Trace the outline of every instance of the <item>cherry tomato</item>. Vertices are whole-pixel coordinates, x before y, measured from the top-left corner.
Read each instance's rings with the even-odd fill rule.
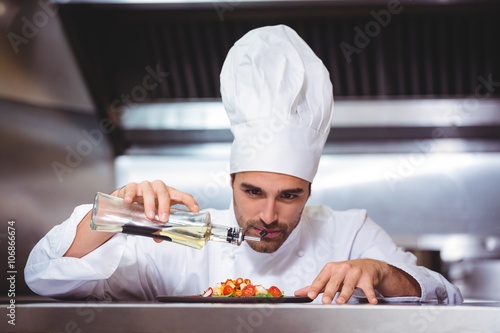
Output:
[[[223,295],[231,295],[229,294],[234,293],[234,288],[229,285],[225,285],[225,286],[222,291]]]
[[[272,295],[273,297],[277,298],[282,296],[282,294],[281,290],[277,287],[276,286],[272,286],[268,289],[268,293]]]
[[[256,287],[251,284],[247,284],[242,290],[242,296],[245,297],[255,296],[256,292]]]

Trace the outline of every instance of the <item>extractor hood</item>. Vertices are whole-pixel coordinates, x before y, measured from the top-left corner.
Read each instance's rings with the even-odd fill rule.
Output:
[[[446,128],[447,138],[488,140],[500,138],[500,110],[498,100],[500,96],[500,3],[489,1],[227,1],[66,1],[59,2],[59,10],[65,30],[93,98],[96,109],[102,121],[111,121],[114,127],[109,133],[117,156],[135,147],[149,147],[175,143],[229,142],[232,138],[220,100],[219,73],[226,54],[235,41],[252,28],[266,25],[287,24],[299,33],[323,61],[331,74],[336,102],[336,110],[330,142],[342,142],[356,140],[398,140],[412,138],[431,138],[436,126]]]

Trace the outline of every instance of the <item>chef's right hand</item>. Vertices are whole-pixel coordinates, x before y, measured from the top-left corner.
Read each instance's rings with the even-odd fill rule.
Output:
[[[185,205],[191,212],[199,212],[199,207],[195,199],[189,194],[180,191],[172,187],[167,186],[163,181],[156,180],[152,182],[146,181],[139,183],[132,182],[114,191],[111,195],[123,198],[126,203],[139,202],[143,203],[146,216],[151,220],[153,220],[157,214],[161,222],[167,222],[170,214],[170,208],[172,205],[181,204]]]
[[[190,211],[199,212],[199,207],[194,198],[188,194],[177,190],[164,184],[162,181],[157,180],[152,182],[146,181],[139,183],[130,183],[114,191],[111,195],[123,198],[127,203],[138,202],[143,202],[146,216],[150,219],[154,219],[157,214],[162,222],[168,221],[171,205],[180,204],[187,206]],[[91,214],[92,210],[90,210],[78,225],[75,237],[71,245],[64,255],[66,257],[70,257],[81,258],[102,245],[112,237],[113,233],[96,232],[90,229]],[[157,243],[163,240],[154,238]]]

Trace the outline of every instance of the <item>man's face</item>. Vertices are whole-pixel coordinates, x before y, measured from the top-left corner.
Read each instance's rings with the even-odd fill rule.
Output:
[[[269,233],[259,242],[247,241],[251,248],[258,252],[271,253],[276,251],[285,241],[298,224],[304,207],[310,194],[309,182],[289,175],[267,172],[241,172],[234,175],[232,184],[235,216],[240,227],[244,229],[246,235],[258,236],[263,229]]]

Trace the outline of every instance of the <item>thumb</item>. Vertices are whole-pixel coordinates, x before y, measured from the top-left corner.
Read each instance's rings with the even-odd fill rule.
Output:
[[[297,296],[307,296],[307,294],[310,288],[310,284],[309,286],[304,287],[294,292],[294,295]]]

